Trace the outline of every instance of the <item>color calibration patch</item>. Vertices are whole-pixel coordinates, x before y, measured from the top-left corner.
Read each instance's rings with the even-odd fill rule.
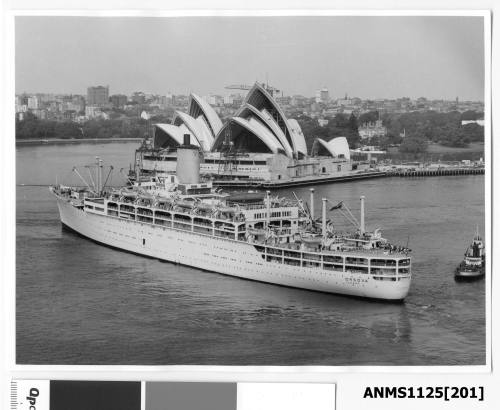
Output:
[[[311,408],[318,410],[335,410],[335,384],[301,383],[225,383],[203,382],[138,382],[86,381],[13,380],[11,384],[11,410],[181,410],[307,410]]]

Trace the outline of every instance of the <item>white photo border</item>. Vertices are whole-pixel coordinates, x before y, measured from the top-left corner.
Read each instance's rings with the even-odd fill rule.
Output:
[[[298,8],[293,10],[285,9],[188,9],[178,10],[140,9],[141,5],[137,3],[137,9],[120,10],[109,8],[70,9],[56,8],[31,9],[14,7],[7,10],[3,17],[4,62],[3,67],[1,104],[3,136],[0,140],[3,171],[2,176],[5,195],[1,205],[3,218],[1,227],[7,240],[2,247],[3,266],[2,285],[4,295],[3,303],[7,336],[4,340],[6,354],[4,358],[8,376],[13,378],[52,379],[180,381],[237,381],[244,382],[267,381],[296,382],[345,382],[352,387],[358,383],[373,384],[373,380],[379,376],[384,380],[399,381],[403,378],[426,380],[425,374],[436,376],[439,381],[445,376],[452,379],[465,380],[466,376],[492,374],[492,340],[498,341],[498,336],[493,339],[492,316],[492,267],[495,261],[488,257],[486,283],[486,364],[477,366],[191,366],[164,365],[152,366],[100,366],[20,365],[15,363],[15,302],[16,298],[15,277],[15,200],[16,196],[14,175],[15,161],[14,97],[15,93],[14,54],[14,19],[19,16],[160,17],[194,17],[209,16],[213,17],[262,16],[475,16],[484,18],[485,83],[484,97],[485,109],[485,160],[486,164],[485,183],[485,239],[489,255],[493,255],[497,248],[493,236],[493,186],[494,148],[498,155],[498,147],[492,143],[492,33],[492,2],[459,2],[455,5],[479,6],[483,4],[488,6],[481,10],[464,8],[460,10],[346,10]],[[434,1],[428,5],[441,5],[444,1]],[[413,7],[425,3],[413,1]],[[425,402],[430,409],[436,404]],[[342,397],[338,388],[338,401]],[[96,4],[108,4],[102,0]],[[495,86],[498,93],[498,81]]]

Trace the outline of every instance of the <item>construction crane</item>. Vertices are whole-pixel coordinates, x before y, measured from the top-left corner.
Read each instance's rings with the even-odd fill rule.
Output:
[[[228,126],[225,131],[223,144],[220,153],[219,165],[217,175],[220,177],[227,177],[228,172],[231,178],[233,171],[237,170],[237,159],[236,161],[237,154],[234,148],[234,142],[232,139],[232,135],[231,128],[232,127]]]
[[[274,97],[274,95],[280,92],[280,90],[276,88],[265,83],[260,83],[262,87]],[[250,90],[253,86],[242,84],[236,84],[234,85],[229,85],[224,88],[229,89],[246,90]]]

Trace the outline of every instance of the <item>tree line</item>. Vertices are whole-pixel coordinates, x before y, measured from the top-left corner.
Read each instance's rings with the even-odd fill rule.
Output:
[[[362,142],[368,145],[375,145],[385,149],[390,146],[399,145],[399,151],[403,153],[425,153],[430,142],[452,147],[467,147],[471,142],[484,142],[484,127],[474,123],[462,125],[462,120],[475,120],[483,118],[484,113],[474,111],[441,113],[433,111],[413,112],[401,114],[385,113],[381,115],[376,111],[370,111],[357,117],[353,115],[338,114],[329,119],[328,125],[320,126],[316,120],[305,115],[299,115],[297,119],[302,128],[309,150],[315,138],[321,138],[327,141],[340,136],[346,137],[351,148],[356,148],[361,145],[358,129],[361,125],[381,119],[383,124],[387,129],[387,135],[372,138]]]
[[[462,120],[477,120],[484,115],[475,111],[440,113],[432,111],[398,114],[386,113],[380,116],[383,124],[387,129],[387,135],[362,142],[371,145],[377,145],[384,149],[392,145],[398,145],[401,153],[425,153],[429,142],[452,147],[465,147],[472,142],[484,142],[484,127],[474,123],[462,125]],[[149,122],[139,117],[113,117],[109,119],[91,119],[81,124],[69,121],[65,122],[50,120],[41,120],[28,111],[23,120],[16,119],[16,139],[70,139],[141,138],[148,133],[148,125],[156,123],[171,123],[170,115],[160,115],[151,118]],[[360,125],[377,120],[379,116],[377,110],[362,114],[358,118],[354,115],[338,114],[329,119],[328,125],[320,126],[317,120],[301,113],[296,116],[304,134],[309,153],[315,138],[321,138],[327,141],[340,136],[346,137],[350,147],[355,148],[361,145],[358,129]],[[400,136],[404,133],[405,137]]]
[[[80,124],[75,122],[67,121],[41,120],[31,113],[27,112],[23,120],[16,119],[15,127],[16,131],[16,139],[24,140],[35,139],[85,139],[128,138],[142,138],[148,131],[148,121],[141,118],[133,118],[129,117],[110,119],[92,119]],[[152,117],[150,123],[159,122],[164,118],[158,118]]]

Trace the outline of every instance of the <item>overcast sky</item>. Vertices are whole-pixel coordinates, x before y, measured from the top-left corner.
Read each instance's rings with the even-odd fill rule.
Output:
[[[284,91],[285,95],[300,94],[313,97],[316,90],[326,86],[334,98],[347,94],[364,98],[426,97],[431,98],[484,100],[484,46],[482,17],[234,17],[158,18],[16,17],[16,92],[76,93],[85,94],[89,85],[110,85],[110,94],[140,91],[162,94],[212,93],[224,95],[231,93],[223,87],[230,84],[253,84],[255,80],[266,81]]]

